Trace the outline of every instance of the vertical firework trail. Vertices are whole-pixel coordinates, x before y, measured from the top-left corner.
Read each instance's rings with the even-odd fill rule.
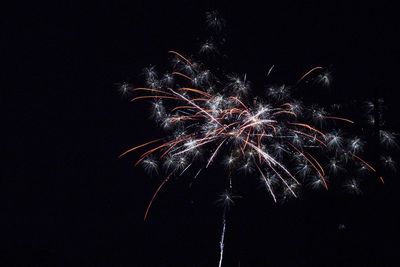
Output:
[[[190,175],[194,178],[190,184],[219,158],[228,171],[229,184],[226,191],[221,197],[224,204],[222,222],[219,267],[223,259],[227,209],[233,203],[231,175],[236,172],[258,177],[274,202],[284,201],[291,197],[297,197],[301,187],[321,188],[326,190],[333,184],[339,184],[344,190],[354,193],[361,192],[360,183],[364,182],[366,177],[375,178],[384,183],[383,168],[394,171],[396,167],[394,159],[388,155],[382,155],[379,169],[369,162],[368,156],[365,152],[369,137],[365,135],[366,131],[356,132],[363,124],[351,120],[344,111],[345,104],[336,104],[325,106],[311,104],[296,96],[296,92],[305,86],[314,85],[329,86],[331,82],[331,73],[326,69],[319,66],[306,71],[292,86],[282,85],[267,86],[265,99],[251,96],[250,84],[246,75],[232,74],[222,74],[218,68],[207,68],[206,64],[200,62],[200,58],[220,55],[217,45],[223,42],[218,39],[225,24],[216,11],[207,13],[206,22],[211,30],[211,37],[202,44],[198,56],[187,57],[176,51],[168,51],[172,59],[172,68],[164,74],[159,74],[153,65],[144,70],[146,86],[136,88],[126,83],[121,85],[121,92],[135,94],[131,101],[152,100],[152,117],[166,132],[165,136],[128,149],[121,156],[146,148],[139,157],[135,165],[142,165],[147,172],[157,172],[164,177],[151,198],[145,212],[144,219],[148,217],[152,203],[156,200],[157,195],[173,176]],[[396,145],[395,134],[378,125],[381,152]],[[375,125],[374,114],[380,111],[374,102],[365,102],[366,112],[370,124]],[[266,74],[268,78],[274,68],[273,64]]]
[[[224,246],[224,242],[226,226],[226,209],[224,209],[223,214],[223,224],[221,236],[220,243],[220,252],[219,267],[223,266],[222,265],[223,258]]]

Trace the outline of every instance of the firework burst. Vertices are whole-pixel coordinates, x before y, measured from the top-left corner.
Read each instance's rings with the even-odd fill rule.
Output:
[[[121,156],[134,151],[143,150],[136,163],[143,166],[147,172],[161,173],[164,177],[151,199],[145,213],[144,220],[148,215],[152,204],[159,192],[173,176],[189,175],[195,179],[210,166],[218,164],[225,166],[230,181],[234,172],[243,173],[260,179],[271,199],[275,202],[297,197],[302,185],[328,190],[331,184],[337,182],[341,184],[344,191],[360,194],[360,176],[371,175],[383,182],[383,178],[377,170],[363,155],[367,138],[355,136],[348,129],[356,123],[350,118],[337,114],[340,106],[322,107],[307,104],[293,96],[293,90],[305,81],[311,81],[325,87],[331,85],[331,73],[321,67],[316,67],[304,73],[294,85],[276,85],[268,87],[265,99],[253,97],[250,84],[245,74],[231,74],[218,77],[204,64],[175,51],[168,51],[172,59],[172,69],[160,76],[154,66],[144,69],[146,87],[132,88],[125,85],[135,95],[131,101],[148,100],[152,101],[152,118],[167,132],[164,137],[128,149]],[[394,134],[380,129],[379,136],[382,147],[387,148],[396,144]],[[207,24],[220,32],[225,22],[217,17],[218,13],[207,13]],[[234,202],[231,196],[232,182],[221,197],[223,203],[227,206]],[[391,156],[381,156],[383,165],[395,171],[395,163]],[[200,50],[199,55],[216,49],[214,43],[206,41]],[[221,264],[226,223],[225,208],[223,218],[223,230],[221,238]],[[374,103],[368,103],[369,115],[374,113]],[[267,71],[269,76],[273,66]]]

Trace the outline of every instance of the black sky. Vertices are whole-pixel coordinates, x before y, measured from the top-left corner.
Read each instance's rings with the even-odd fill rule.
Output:
[[[132,104],[118,93],[117,84],[126,81],[139,86],[141,69],[151,64],[165,67],[168,62],[167,51],[173,49],[189,55],[194,53],[204,36],[204,15],[206,11],[218,10],[227,21],[225,52],[226,69],[230,72],[247,73],[257,92],[262,93],[266,72],[271,65],[275,65],[275,80],[291,84],[307,70],[316,65],[329,66],[334,73],[333,94],[318,96],[315,100],[344,102],[379,97],[384,98],[388,107],[388,125],[399,132],[397,95],[398,79],[398,41],[399,26],[395,7],[384,2],[347,1],[331,3],[319,1],[267,1],[260,3],[220,1],[101,1],[90,4],[68,1],[57,3],[15,3],[13,8],[2,11],[2,43],[9,83],[2,90],[8,98],[1,105],[6,109],[3,130],[7,134],[4,147],[1,204],[1,239],[6,248],[0,251],[0,266],[218,266],[218,246],[221,224],[221,210],[215,202],[223,187],[219,171],[213,171],[192,189],[188,189],[188,180],[175,180],[159,197],[147,222],[143,222],[144,209],[159,180],[145,175],[141,169],[133,167],[134,156],[118,161],[117,155],[128,147],[157,137],[162,134],[148,118],[148,105]],[[397,266],[399,245],[398,232],[398,174],[387,178],[385,186],[378,185],[361,196],[351,196],[336,192],[306,194],[299,200],[283,205],[273,205],[264,192],[250,176],[237,181],[242,197],[229,213],[226,245],[225,266],[262,266]]]

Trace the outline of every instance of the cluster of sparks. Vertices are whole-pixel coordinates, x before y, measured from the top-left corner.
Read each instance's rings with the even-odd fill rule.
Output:
[[[230,75],[226,77],[227,83],[221,86],[221,82],[200,64],[194,63],[176,51],[169,51],[173,55],[175,69],[169,74],[165,74],[160,80],[153,67],[146,69],[147,87],[131,88],[132,92],[144,94],[136,96],[132,100],[152,99],[153,117],[164,128],[171,133],[166,137],[151,141],[127,150],[121,156],[147,146],[155,146],[142,154],[136,164],[141,164],[146,170],[159,172],[161,166],[166,170],[166,177],[156,192],[146,212],[146,218],[152,201],[163,185],[174,175],[181,175],[198,162],[202,162],[202,166],[195,171],[194,179],[203,170],[218,161],[227,167],[231,174],[234,170],[250,174],[255,173],[263,182],[273,201],[277,202],[280,198],[297,197],[297,191],[302,183],[307,183],[313,186],[328,189],[330,180],[336,175],[350,172],[350,167],[357,166],[357,172],[366,172],[375,173],[376,169],[361,156],[366,142],[360,137],[346,135],[342,130],[333,128],[327,131],[329,121],[334,125],[353,124],[352,120],[330,114],[324,109],[315,106],[307,107],[301,101],[290,98],[290,88],[284,85],[268,88],[267,101],[248,99],[250,87],[245,75]],[[352,178],[345,182],[344,187],[355,192],[359,192],[358,179]],[[390,145],[394,142],[394,135],[389,132],[381,131],[381,141]],[[390,167],[394,167],[394,161],[390,157],[383,159]],[[306,73],[300,81],[312,72],[322,68],[318,67]],[[221,159],[219,154],[228,155]],[[323,81],[327,78],[316,76]],[[384,177],[379,176],[382,182]]]
[[[146,86],[137,88],[124,84],[120,87],[134,94],[132,101],[152,100],[152,117],[167,132],[166,136],[128,149],[121,156],[137,150],[145,149],[135,164],[141,165],[149,172],[165,173],[146,210],[144,219],[148,216],[150,208],[158,193],[171,177],[190,173],[194,180],[206,169],[215,164],[222,164],[227,170],[229,180],[234,173],[243,173],[259,178],[272,200],[276,202],[297,196],[302,185],[318,188],[328,189],[334,180],[338,180],[346,190],[356,193],[360,193],[359,180],[369,174],[384,182],[383,178],[373,165],[363,156],[366,140],[361,136],[354,136],[345,130],[356,123],[349,118],[338,115],[316,105],[308,105],[291,95],[292,87],[284,85],[267,87],[265,99],[251,97],[251,88],[246,75],[231,74],[218,77],[202,63],[196,62],[175,51],[169,51],[172,59],[172,71],[160,75],[153,66],[145,69]],[[319,66],[305,73],[295,84],[302,83],[309,78],[328,87],[331,81],[330,73]],[[380,130],[380,141],[384,148],[395,144],[395,136],[391,132]],[[207,16],[207,22],[219,30],[223,24],[210,12]],[[394,170],[395,166],[394,160],[389,156],[382,156],[383,165]],[[200,54],[215,49],[215,44],[207,40],[200,49]],[[231,185],[222,198],[227,205],[232,202]],[[373,114],[374,105],[371,101],[370,114]],[[222,261],[223,235],[221,245],[221,259]],[[225,213],[223,233],[225,233]]]

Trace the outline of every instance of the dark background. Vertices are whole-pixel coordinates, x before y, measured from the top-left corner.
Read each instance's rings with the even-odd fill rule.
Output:
[[[227,42],[222,50],[228,55],[226,70],[247,74],[257,92],[262,93],[266,70],[275,63],[275,80],[292,84],[307,70],[316,65],[330,66],[334,72],[333,93],[314,100],[324,102],[333,99],[342,102],[379,97],[386,99],[388,120],[394,130],[399,130],[397,95],[398,85],[398,42],[399,26],[395,6],[384,2],[348,1],[331,3],[319,1],[266,1],[262,3],[218,1],[97,1],[92,4],[65,1],[57,3],[15,3],[12,9],[2,9],[2,53],[4,57],[7,82],[2,90],[8,97],[1,100],[6,114],[2,128],[8,137],[4,139],[1,193],[1,243],[6,247],[0,251],[0,266],[218,266],[222,210],[215,202],[224,187],[224,174],[215,169],[202,176],[197,185],[188,190],[188,179],[173,180],[160,194],[153,207],[148,222],[143,222],[144,210],[160,178],[146,176],[141,169],[133,167],[134,155],[118,161],[117,155],[128,147],[156,138],[162,134],[148,118],[149,105],[130,103],[118,93],[117,84],[127,80],[140,86],[142,68],[152,64],[164,67],[168,64],[167,51],[173,49],[189,55],[195,52],[204,36],[204,12],[217,9],[227,21]],[[378,184],[359,197],[336,192],[304,194],[303,199],[276,206],[251,177],[240,177],[236,191],[241,197],[228,214],[228,220],[224,266],[344,266],[398,266],[398,176],[388,176],[384,186]]]

